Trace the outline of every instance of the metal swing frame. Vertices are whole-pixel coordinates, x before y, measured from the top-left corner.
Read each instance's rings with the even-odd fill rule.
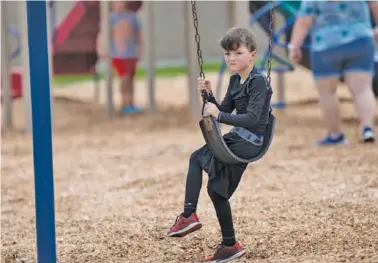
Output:
[[[263,144],[255,157],[250,159],[244,159],[237,156],[231,151],[225,142],[217,121],[211,116],[203,116],[204,107],[207,102],[207,96],[205,90],[202,93],[203,104],[202,111],[202,119],[199,123],[202,133],[207,145],[217,159],[226,164],[250,163],[257,161],[263,157],[269,148],[274,136],[276,119],[271,110],[269,116],[268,124],[265,131]],[[193,20],[195,31],[195,38],[197,45],[197,49],[198,61],[200,69],[200,76],[205,78],[205,75],[203,71],[203,63],[202,54],[200,46],[200,36],[198,30],[198,21],[195,1],[191,1]],[[269,26],[270,30],[268,58],[268,67],[267,78],[270,86],[271,80],[270,76],[271,66],[272,42],[273,33],[274,13],[274,1],[271,1],[270,15],[271,19]]]

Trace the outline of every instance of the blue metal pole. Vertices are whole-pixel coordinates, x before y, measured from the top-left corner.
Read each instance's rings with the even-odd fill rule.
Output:
[[[29,57],[31,98],[33,127],[33,145],[35,184],[36,227],[37,257],[37,263],[56,263],[55,217],[54,198],[53,159],[52,154],[52,138],[50,96],[49,66],[48,53],[47,22],[46,1],[27,1],[27,18]]]

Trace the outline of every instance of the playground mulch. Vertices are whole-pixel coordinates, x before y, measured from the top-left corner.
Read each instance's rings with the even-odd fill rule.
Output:
[[[190,153],[204,143],[196,121],[190,122],[187,106],[159,102],[159,112],[153,115],[143,114],[122,118],[118,116],[108,119],[103,106],[57,96],[54,100],[55,127],[53,136],[57,254],[60,263],[90,263],[149,262],[159,263],[188,262],[199,262],[203,256],[213,252],[212,247],[220,241],[220,233],[213,207],[205,190],[208,177],[204,174],[198,212],[204,227],[199,231],[182,239],[166,238],[166,233],[182,209],[186,174]],[[236,193],[231,200],[237,237],[247,248],[247,256],[235,262],[284,263],[323,263],[350,262],[357,263],[378,262],[378,188],[377,145],[364,145],[358,142],[354,106],[347,96],[342,101],[343,124],[350,141],[349,145],[331,148],[317,148],[313,142],[324,134],[320,110],[313,96],[306,100],[301,98],[302,103],[293,103],[284,111],[275,111],[278,120],[276,134],[271,148],[264,159],[249,166]],[[36,250],[32,138],[18,129],[2,133],[1,196],[2,200],[1,221],[2,263],[36,262]],[[287,78],[290,99],[304,92],[314,94],[309,78],[300,72]],[[175,87],[186,98],[185,79],[175,79]],[[17,101],[15,115],[19,123],[23,113],[21,101]],[[165,96],[159,94],[159,98],[178,95],[168,91]],[[164,92],[164,87],[158,86],[158,92]]]

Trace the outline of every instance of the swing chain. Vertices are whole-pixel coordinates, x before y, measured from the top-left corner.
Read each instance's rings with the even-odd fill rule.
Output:
[[[196,9],[196,5],[195,1],[191,1],[192,8],[192,12],[193,20],[195,31],[195,39],[197,46],[197,54],[198,62],[200,70],[200,77],[205,78],[205,75],[203,71],[203,61],[202,54],[200,46],[200,37],[198,27],[198,21]],[[203,90],[201,93],[202,98],[203,102],[202,109],[202,116],[204,113],[205,104],[206,104],[208,100],[208,96],[212,97],[212,93],[211,91],[209,95],[206,94],[206,91]]]
[[[198,62],[200,69],[200,76],[205,79],[205,75],[203,71],[203,63],[202,52],[200,46],[200,37],[198,27],[198,20],[197,16],[196,5],[195,1],[191,1],[192,9],[193,20],[195,31],[195,39],[197,46],[197,52]]]
[[[268,60],[268,66],[267,79],[270,86],[271,81],[271,77],[270,75],[272,64],[271,66],[272,50],[272,41],[274,29],[274,25],[275,17],[274,13],[275,1],[273,0],[271,1],[270,16],[269,30],[270,34],[269,38],[268,55],[269,53]]]

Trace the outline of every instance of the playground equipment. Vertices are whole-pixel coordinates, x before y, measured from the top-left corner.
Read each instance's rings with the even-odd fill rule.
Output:
[[[21,98],[23,95],[23,84],[22,86],[23,72],[22,67],[10,67],[11,82],[10,80],[11,88],[11,96],[13,100]],[[15,39],[11,52],[8,57],[8,62],[12,61],[21,55],[22,49],[22,35],[20,31],[16,25],[8,25],[8,34]],[[50,20],[53,26],[56,24],[55,19],[56,16],[55,11],[55,1],[49,1],[48,3],[50,11]],[[1,101],[3,101],[3,97],[1,95]],[[53,35],[55,31],[55,27],[53,33]],[[3,88],[3,86],[0,87]]]
[[[33,144],[34,162],[35,184],[35,193],[37,248],[37,261],[40,263],[56,263],[55,219],[53,169],[51,122],[50,91],[50,76],[48,46],[48,30],[46,21],[47,9],[46,1],[27,1],[27,19],[30,72],[31,100],[33,102],[31,107],[33,124]]]
[[[29,55],[27,35],[26,6],[23,2],[16,2],[11,5],[16,5],[19,13],[15,14],[19,17],[19,28],[13,25],[8,27],[7,12],[5,7],[8,2],[2,2],[2,26],[2,37],[3,41],[2,48],[2,57],[6,57],[8,56],[13,59],[19,57],[20,59],[21,65],[16,67],[9,67],[9,60],[2,60],[2,83],[1,87],[2,117],[2,129],[13,128],[13,108],[12,104],[14,99],[23,98],[25,124],[24,129],[27,133],[32,131],[30,91],[29,78]],[[50,16],[46,19],[50,22],[47,24],[48,28],[51,26],[53,30],[48,30],[48,32],[55,32],[56,28],[55,15],[55,5],[56,1],[49,1],[47,11]],[[9,38],[9,34],[17,40],[12,43],[13,50],[9,51],[9,46],[5,44]],[[51,40],[48,43],[49,50],[52,50],[51,45]],[[52,72],[52,67],[50,66],[50,75]],[[50,51],[50,56],[53,54]]]
[[[257,161],[263,157],[269,148],[271,144],[274,135],[276,118],[270,110],[268,124],[264,136],[264,140],[259,152],[252,159],[244,159],[237,156],[231,151],[225,142],[217,121],[211,116],[203,116],[204,108],[207,101],[207,95],[205,91],[202,91],[203,106],[202,109],[202,119],[199,123],[202,133],[207,145],[216,158],[226,164],[248,163]],[[205,78],[202,66],[203,65],[202,54],[200,46],[200,37],[198,29],[198,22],[195,1],[191,1],[193,21],[195,30],[195,38],[197,46],[197,50],[198,62],[200,70],[200,76]],[[271,1],[270,12],[270,17],[271,17],[269,25],[270,35],[269,42],[269,46],[267,54],[268,66],[267,78],[270,86],[271,81],[270,77],[271,65],[272,42],[274,15],[273,11],[274,7],[274,1]]]
[[[276,7],[275,11],[281,14],[285,18],[285,22],[274,32],[272,39],[273,47],[277,47],[285,49],[287,55],[287,46],[291,36],[296,13],[300,6],[300,1],[276,1]],[[277,76],[277,96],[278,102],[272,103],[272,107],[282,109],[286,107],[285,96],[284,92],[285,88],[284,81],[284,73],[290,71],[294,71],[295,67],[291,62],[272,51],[272,58],[276,61],[278,65],[273,67],[272,71],[276,72]],[[254,23],[259,22],[266,33],[267,31],[267,14],[270,9],[269,1],[260,1],[254,4],[251,0],[250,5],[250,9],[253,13],[248,24],[252,27]],[[311,43],[309,36],[307,36],[301,49],[302,51],[302,59],[300,64],[311,71],[310,54],[309,50]],[[226,69],[226,65],[224,59],[222,59],[222,64],[219,70],[218,81],[216,88],[216,98],[219,99],[222,85],[222,79]],[[376,73],[373,79],[373,84],[372,88],[376,97],[378,97],[378,52],[375,58],[375,71]],[[266,68],[267,57],[269,51],[265,50],[263,54],[261,62],[258,66],[259,70],[264,72]],[[281,41],[280,39],[284,34],[286,37],[286,42]],[[340,80],[343,81],[342,77]]]
[[[21,51],[21,35],[19,31],[15,25],[9,25],[8,29],[8,33],[15,38],[16,42],[14,49],[10,54],[8,59],[11,60],[12,60],[18,56],[20,56],[19,55]]]
[[[48,45],[48,34],[46,16],[47,14],[46,1],[23,1],[19,3],[22,8],[21,19],[26,19],[22,23],[22,38],[23,56],[27,55],[29,62],[24,64],[25,66],[24,71],[28,78],[24,83],[27,87],[24,91],[25,93],[30,90],[30,108],[26,107],[32,117],[33,145],[33,151],[35,182],[35,200],[36,222],[37,262],[42,263],[56,263],[56,257],[55,225],[54,204],[53,168],[52,153],[51,116],[50,97],[50,75]],[[6,26],[3,27],[5,9],[2,1],[2,36],[6,38]],[[10,95],[9,80],[8,87],[4,87],[4,91],[9,93],[4,98],[8,104],[11,103]],[[8,62],[5,58],[2,62],[6,67]],[[2,47],[3,54],[6,49]],[[29,79],[29,68],[30,70],[30,82]],[[29,94],[25,94],[26,98]]]
[[[10,71],[11,79],[10,84],[11,82],[11,97],[12,99],[16,99],[22,97],[22,70],[18,67],[11,67]],[[8,56],[8,62],[12,61],[13,60],[19,56],[21,52],[21,34],[17,27],[14,25],[9,25],[7,31],[8,29],[8,34],[12,36],[15,40],[15,43],[13,49],[9,55]],[[1,93],[1,102],[3,101],[3,97]],[[2,84],[1,89],[3,89],[3,85]],[[4,77],[2,74],[2,78]]]

